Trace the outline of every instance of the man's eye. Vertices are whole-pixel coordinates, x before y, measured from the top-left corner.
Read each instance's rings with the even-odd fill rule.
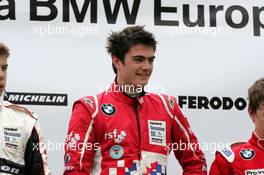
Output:
[[[148,62],[153,63],[154,62],[154,58],[152,58],[148,60],[150,61]]]
[[[141,62],[143,60],[140,58],[136,58],[135,61],[137,62]]]
[[[2,66],[1,70],[2,68],[2,71],[6,71],[8,67],[6,66]]]

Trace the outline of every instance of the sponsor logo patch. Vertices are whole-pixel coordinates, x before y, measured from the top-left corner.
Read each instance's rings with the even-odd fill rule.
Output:
[[[251,170],[247,170],[245,171],[245,175],[264,175],[264,169],[255,169]]]
[[[84,100],[85,103],[89,104],[92,109],[95,108],[93,106],[93,102],[87,97],[85,97]]]
[[[226,148],[225,148],[221,151],[228,157],[232,155],[232,152]]]
[[[65,164],[68,164],[70,162],[71,158],[72,157],[68,154],[70,153],[66,153],[65,158]]]
[[[13,167],[6,165],[0,165],[0,172],[5,172],[4,173],[4,174],[8,173],[9,175],[9,173],[14,174],[15,174],[15,175],[20,173],[20,169],[18,168]],[[3,173],[0,173],[1,174]]]
[[[143,104],[144,102],[143,96],[142,98],[141,96],[138,100],[140,104]]]
[[[115,107],[111,104],[102,104],[101,109],[103,113],[106,113],[104,114],[111,116],[109,115],[114,115],[116,111]]]
[[[124,150],[122,146],[118,145],[115,145],[111,147],[110,152],[110,156],[114,159],[119,159],[123,156],[124,152]]]
[[[4,100],[8,101],[15,104],[37,105],[46,105],[63,106],[67,106],[68,102],[68,95],[66,94],[62,94],[44,93],[33,93],[15,92],[6,92],[6,95],[4,96]]]
[[[172,110],[173,108],[174,110],[174,100],[169,96],[168,98],[169,104]]]
[[[68,171],[72,170],[76,167],[72,166],[65,166],[65,170]]]
[[[70,146],[76,146],[78,140],[79,142],[80,138],[80,135],[77,133],[75,133],[71,132],[68,136],[67,134],[66,141],[65,142]]]
[[[119,144],[125,139],[126,135],[127,135],[125,131],[120,131],[119,133],[117,129],[115,129],[111,132],[105,133],[105,140],[115,139],[114,140],[114,142]]]
[[[149,139],[149,143],[155,145],[166,146],[166,125],[165,121],[148,120]]]
[[[9,128],[5,127],[4,130],[4,143],[6,147],[14,149],[18,149],[17,148],[20,142],[22,135],[20,131],[16,128]]]
[[[246,160],[248,160],[252,159],[255,155],[255,151],[251,149],[242,149],[240,152],[241,157]]]

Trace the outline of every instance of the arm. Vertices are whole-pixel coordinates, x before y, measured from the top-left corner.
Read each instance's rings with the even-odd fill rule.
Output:
[[[50,175],[50,171],[48,167],[47,159],[47,155],[45,145],[44,140],[41,134],[41,130],[38,122],[37,120],[33,128],[30,136],[27,143],[25,153],[25,174],[30,175],[36,175],[34,174],[43,175]]]
[[[81,101],[77,101],[74,106],[69,125],[68,132],[64,147],[65,151],[64,160],[65,168],[64,175],[86,175],[91,174],[91,170],[94,156],[94,147],[89,147],[91,144],[94,146],[95,140],[94,135],[93,124],[93,120],[87,107]]]
[[[195,134],[191,131],[190,126],[185,116],[184,116],[177,103],[175,102],[174,106],[172,122],[172,141],[174,145],[173,150],[176,158],[177,158],[183,169],[183,175],[194,175],[192,174],[201,175],[206,175],[207,173],[206,161],[203,153],[200,149],[197,138],[196,138]]]

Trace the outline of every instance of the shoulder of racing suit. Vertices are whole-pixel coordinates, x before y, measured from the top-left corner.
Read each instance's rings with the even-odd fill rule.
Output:
[[[84,106],[92,116],[92,118],[96,117],[96,113],[97,114],[99,109],[98,102],[98,97],[101,95],[99,94],[100,95],[88,96],[82,97],[82,98],[74,102],[72,110],[73,108],[74,110],[74,106],[78,103],[80,103],[84,105]]]
[[[225,146],[223,149],[217,151],[217,153],[220,153],[227,161],[231,163],[233,162],[235,158],[235,154],[234,149],[235,149],[239,146],[241,146],[245,144],[247,142],[237,142],[235,143],[234,143],[230,145]]]
[[[147,96],[148,98],[152,98],[161,100],[165,108],[168,113],[174,114],[175,111],[175,109],[177,114],[180,110],[181,114],[182,112],[178,105],[175,97],[163,94],[158,94],[150,93]],[[97,114],[99,109],[100,102],[101,97],[105,94],[101,93],[93,96],[87,96],[83,97],[78,100],[74,102],[73,107],[78,103],[82,103],[91,115],[93,114]],[[96,117],[96,115],[92,117]]]
[[[178,105],[175,97],[164,94],[154,94],[152,95],[158,96],[159,96],[159,97],[162,101],[165,108],[167,108],[167,110],[169,110],[172,114],[174,111],[175,107],[179,106]]]
[[[36,120],[39,118],[38,115],[26,108],[22,106],[8,102],[9,101],[4,101],[4,107],[5,107],[14,111],[17,112],[26,114],[26,115],[31,117],[32,118]]]

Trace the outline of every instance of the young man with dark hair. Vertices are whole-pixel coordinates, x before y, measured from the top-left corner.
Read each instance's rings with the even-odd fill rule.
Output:
[[[111,54],[113,69],[116,74],[116,78],[109,89],[95,96],[86,96],[74,103],[65,146],[65,175],[84,175],[88,174],[115,175],[142,175],[157,174],[166,175],[168,156],[172,147],[176,157],[183,168],[183,175],[206,175],[206,163],[203,152],[197,147],[192,147],[198,144],[197,138],[191,130],[187,121],[176,102],[175,98],[170,96],[151,93],[145,93],[144,88],[147,84],[153,70],[154,54],[156,50],[156,41],[152,33],[147,31],[141,26],[134,26],[126,28],[119,32],[112,32],[108,38],[106,50]],[[187,149],[179,149],[180,144],[184,144]]]
[[[6,85],[7,71],[8,66],[7,61],[8,56],[9,57],[9,48],[0,42],[0,146],[0,174],[25,175],[51,175],[47,165],[47,156],[40,128],[39,123],[35,115],[27,109],[23,107],[13,104],[3,100]]]
[[[251,137],[248,142],[242,142],[236,143],[216,153],[216,157],[211,167],[209,175],[259,175],[264,174],[264,157],[263,159],[264,153],[264,78],[258,80],[249,88],[248,93],[248,101],[249,99],[248,112],[250,117],[254,123],[255,129]]]

